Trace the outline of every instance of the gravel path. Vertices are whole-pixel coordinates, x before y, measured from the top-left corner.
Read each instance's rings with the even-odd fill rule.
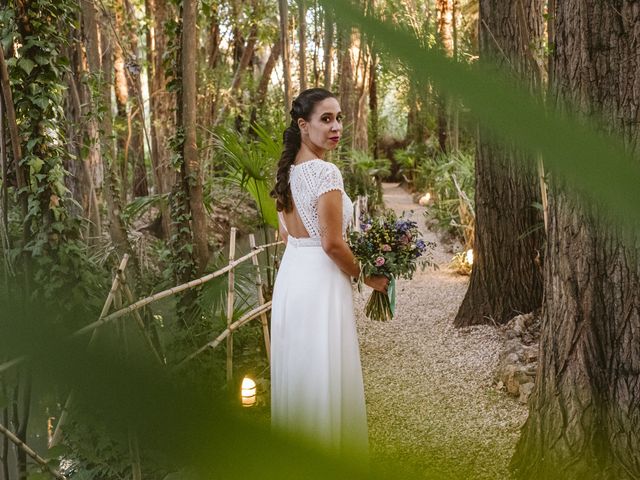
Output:
[[[458,275],[447,267],[452,255],[439,244],[433,254],[439,270],[418,271],[412,281],[398,280],[397,315],[391,322],[374,322],[364,317],[363,310],[370,291],[367,287],[359,294],[355,293],[356,310],[366,393],[372,463],[377,468],[399,478],[404,474],[413,473],[412,478],[439,479],[508,479],[508,463],[519,434],[519,430],[527,415],[527,408],[493,387],[493,375],[502,341],[493,327],[475,327],[458,331],[451,325],[467,288],[468,277]],[[410,195],[394,184],[384,184],[385,203],[399,214],[414,209],[410,216],[420,224],[425,240],[437,242],[436,235],[426,229],[422,207],[413,203]]]

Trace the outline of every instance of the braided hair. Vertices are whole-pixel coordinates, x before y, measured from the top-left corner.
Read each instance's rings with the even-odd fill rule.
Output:
[[[336,98],[334,94],[329,91],[322,88],[311,88],[300,93],[292,103],[292,108],[290,112],[291,120],[290,125],[284,130],[283,137],[283,150],[277,166],[276,183],[273,189],[270,193],[270,196],[276,199],[276,207],[278,211],[291,211],[293,207],[292,196],[289,184],[289,179],[290,169],[301,146],[301,132],[298,123],[299,118],[309,121],[316,104],[328,98]]]

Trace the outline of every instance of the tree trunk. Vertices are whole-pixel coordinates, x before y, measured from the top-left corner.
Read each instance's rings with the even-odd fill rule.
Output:
[[[371,67],[369,83],[369,99],[370,121],[370,129],[369,140],[370,150],[374,159],[378,158],[379,153],[378,148],[379,123],[377,86],[377,55],[371,44]]]
[[[282,49],[283,81],[284,79],[284,101],[285,123],[288,123],[290,119],[289,113],[292,107],[291,75],[290,66],[289,38],[288,29],[288,5],[287,0],[278,0],[280,19],[280,30]]]
[[[453,0],[436,0],[437,22],[437,26],[438,34],[442,49],[448,57],[453,57],[454,52],[453,31]],[[437,119],[438,141],[441,152],[447,152],[448,148],[448,118],[446,105],[447,100],[442,93],[438,93],[437,110]]]
[[[338,49],[339,53],[339,101],[344,119],[344,135],[351,140],[351,145],[352,149],[355,141],[354,129],[356,126],[355,117],[357,112],[355,106],[354,69],[351,52],[354,38],[354,33],[351,28],[340,31],[340,36],[341,48]]]
[[[333,52],[334,31],[333,14],[331,9],[326,9],[325,14],[324,48],[323,62],[324,60],[324,88],[331,91],[333,84],[332,74]]]
[[[449,56],[453,56],[454,49],[453,10],[453,0],[436,0],[437,20],[437,26],[439,38],[443,51]]]
[[[120,42],[116,41],[111,43],[113,44],[115,57],[114,62],[114,85],[116,105],[115,129],[116,135],[116,157],[113,161],[117,166],[120,184],[122,189],[122,198],[126,203],[128,188],[128,158],[129,150],[127,126],[128,124],[127,106],[129,94],[127,80],[124,68],[124,57]],[[122,32],[121,18],[120,14],[117,14],[117,30]]]
[[[97,117],[93,111],[95,104],[88,89],[85,87],[88,108],[84,113],[88,116],[87,123],[87,140],[89,149],[87,161],[98,203],[102,204],[102,195],[104,180],[104,168],[101,156],[101,152],[99,128]],[[85,39],[86,59],[86,63],[82,66],[87,73],[95,73],[99,70],[101,62],[100,58],[98,26],[95,20],[95,9],[94,5],[88,2],[80,2],[81,7],[82,27],[82,31]]]
[[[144,114],[142,98],[141,65],[138,52],[137,20],[130,0],[124,0],[125,14],[128,38],[128,44],[130,56],[128,60],[127,77],[127,82],[129,93],[128,131],[130,140],[128,152],[133,170],[133,179],[132,192],[134,197],[148,196],[148,187],[144,153]]]
[[[359,46],[360,56],[356,73],[356,83],[357,91],[355,109],[354,148],[367,153],[369,149],[368,126],[368,90],[369,84],[370,62],[369,54],[365,53],[366,46],[362,44],[362,36],[359,37]]]
[[[185,0],[183,6],[183,21],[181,54],[182,76],[182,128],[184,133],[183,158],[188,188],[188,193],[194,244],[194,255],[198,273],[202,273],[207,266],[209,255],[207,236],[207,219],[204,208],[202,171],[198,154],[196,134],[197,85],[197,0]]]
[[[212,15],[207,44],[208,56],[207,54],[209,68],[213,70],[217,67],[220,56],[220,38],[221,34],[220,27],[220,22],[218,10],[219,6],[214,4],[212,7]]]
[[[313,65],[313,80],[314,86],[316,89],[319,85],[320,74],[319,70],[318,53],[321,46],[320,38],[319,25],[321,21],[320,15],[320,11],[317,0],[314,0],[314,24],[313,47],[313,57],[312,61]]]
[[[514,473],[521,479],[640,479],[640,370],[640,270],[638,237],[608,226],[595,207],[579,201],[557,180],[551,186],[548,243],[545,261],[545,295],[537,385],[530,401],[530,412],[512,462]],[[553,12],[555,35],[552,66],[552,90],[562,108],[565,100],[586,116],[602,113],[608,128],[624,137],[631,149],[637,152],[639,132],[637,110],[640,99],[637,81],[640,76],[640,50],[636,39],[640,16],[637,1],[568,0],[557,3]]]
[[[541,216],[532,206],[534,202],[540,202],[538,185],[533,162],[522,155],[514,146],[496,145],[486,133],[481,131],[476,154],[476,187],[475,200],[476,216],[473,269],[468,290],[455,320],[457,327],[489,323],[504,323],[519,313],[533,311],[542,304],[542,281],[539,257],[543,242]],[[543,0],[527,2],[527,11],[522,10],[520,2],[503,2],[495,0],[481,0],[480,7],[481,57],[517,69],[513,73],[523,78],[538,78],[529,61],[531,46],[540,44],[543,33]]]
[[[254,125],[257,123],[258,115],[258,110],[262,109],[266,98],[268,87],[272,73],[281,51],[281,43],[278,39],[273,45],[268,59],[263,70],[260,82],[256,91],[254,104],[251,111],[250,120],[250,125]]]
[[[407,99],[409,106],[407,114],[407,125],[406,142],[409,143],[413,142],[420,143],[425,141],[427,137],[426,119],[424,118],[423,103],[422,99],[419,93],[422,86],[418,84],[412,78],[409,82]]]
[[[101,73],[100,102],[103,112],[101,124],[101,140],[103,168],[105,173],[105,194],[109,219],[110,236],[120,255],[127,253],[134,257],[129,244],[125,225],[121,215],[122,209],[122,203],[115,161],[115,151],[112,138],[113,134],[113,120],[111,112],[111,94],[112,74],[114,67],[112,55],[113,47],[110,26],[113,19],[106,17],[107,12],[101,12],[105,16],[100,19],[100,24],[106,26],[99,31],[94,7],[90,4],[83,12],[83,19],[86,32],[91,32],[92,37],[88,37],[88,42],[98,38],[93,38],[93,32],[100,33],[100,50],[102,55],[98,64],[92,64],[96,59],[93,53],[89,58],[90,71],[94,74]],[[96,51],[98,47],[93,45],[86,50]]]
[[[239,60],[229,89],[229,96],[223,105],[221,110],[216,116],[214,124],[214,128],[223,122],[230,103],[240,104],[240,100],[235,100],[235,95],[241,96],[237,93],[240,88],[243,76],[246,72],[254,53],[257,40],[258,28],[255,22],[251,27],[247,43],[242,50],[243,52],[242,56]]]
[[[307,80],[306,57],[306,50],[307,46],[306,39],[306,4],[305,0],[298,0],[298,23],[299,45],[299,58],[300,86],[300,92],[301,92],[307,89]]]
[[[145,6],[147,18],[149,23],[147,49],[147,59],[150,70],[148,76],[150,99],[151,162],[156,189],[156,193],[165,194],[170,192],[172,186],[175,182],[175,172],[170,163],[170,151],[168,143],[171,128],[175,123],[172,118],[172,105],[174,101],[174,96],[166,90],[167,78],[165,73],[164,58],[166,50],[166,39],[164,25],[167,19],[167,9],[166,0],[146,0]],[[170,238],[171,226],[171,218],[167,207],[163,204],[160,209],[162,218],[162,236],[166,239]]]
[[[76,199],[82,207],[84,216],[89,219],[88,235],[92,240],[101,237],[101,226],[100,205],[93,179],[91,164],[100,162],[99,141],[96,137],[97,129],[95,118],[84,118],[90,111],[90,94],[86,86],[81,80],[87,71],[83,55],[80,32],[78,31],[69,49],[70,66],[71,72],[67,77],[69,90],[68,113],[69,124],[68,126],[69,144],[73,146],[76,159],[72,160],[70,168],[75,172],[73,181],[76,185]],[[87,155],[83,154],[86,149]]]

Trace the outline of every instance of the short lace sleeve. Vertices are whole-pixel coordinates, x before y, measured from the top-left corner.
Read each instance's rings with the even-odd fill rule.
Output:
[[[338,190],[344,193],[344,185],[342,176],[340,171],[336,165],[328,162],[324,162],[322,170],[319,174],[317,188],[317,197],[327,192],[334,190]]]

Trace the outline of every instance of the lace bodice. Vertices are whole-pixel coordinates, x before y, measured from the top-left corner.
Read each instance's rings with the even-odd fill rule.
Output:
[[[342,216],[343,220],[342,229],[343,236],[352,219],[352,202],[344,190],[343,178],[340,171],[336,165],[320,159],[314,159],[290,167],[290,184],[293,200],[298,213],[308,233],[311,238],[320,238],[320,231],[318,211],[318,200],[321,195],[332,190],[341,190],[343,207]],[[279,220],[284,223],[281,215]]]

